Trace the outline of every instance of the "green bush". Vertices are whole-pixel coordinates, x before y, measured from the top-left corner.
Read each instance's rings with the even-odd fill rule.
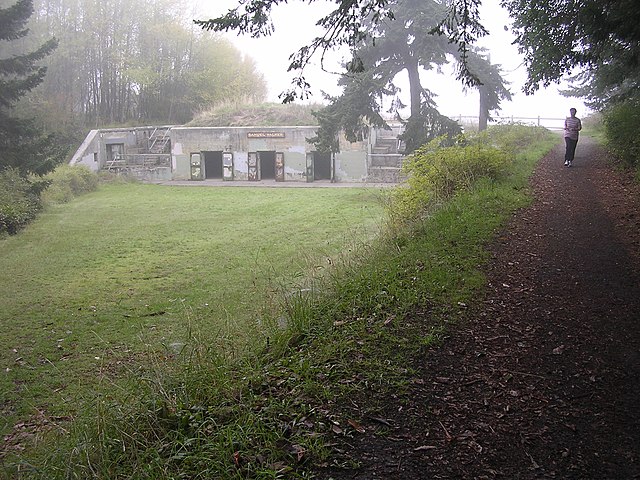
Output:
[[[32,182],[21,175],[17,169],[12,168],[8,168],[0,172],[0,235],[16,233],[34,219],[41,207],[39,192],[43,182]]]
[[[443,138],[439,137],[417,149],[405,162],[403,169],[408,178],[406,186],[397,189],[392,204],[392,213],[395,218],[414,218],[439,203],[453,196],[456,192],[469,188],[480,178],[496,179],[504,173],[510,164],[510,158],[506,151],[491,144],[487,134],[469,136],[460,136],[456,145],[445,147],[441,146]]]
[[[480,133],[473,132],[458,136],[453,146],[448,146],[448,141],[443,137],[439,137],[419,148],[404,161],[403,170],[408,179],[405,186],[397,188],[391,201],[390,216],[401,223],[413,219],[430,212],[434,206],[450,198],[458,192],[470,188],[480,179],[496,180],[508,171],[514,160],[534,144],[546,145],[554,141],[555,136],[548,129],[518,124],[495,125]]]
[[[608,146],[611,151],[626,165],[636,169],[640,168],[640,139],[637,128],[640,121],[640,102],[629,101],[629,102],[618,104],[606,111],[604,117],[605,133]]]
[[[79,166],[61,165],[45,177],[50,182],[50,186],[43,192],[42,197],[45,204],[65,203],[82,194],[96,190],[98,186],[99,180],[98,175],[84,166]]]
[[[485,134],[488,141],[510,155],[515,156],[533,144],[538,143],[544,143],[548,138],[550,131],[543,127],[537,127],[514,123],[511,124],[497,125],[489,127]]]

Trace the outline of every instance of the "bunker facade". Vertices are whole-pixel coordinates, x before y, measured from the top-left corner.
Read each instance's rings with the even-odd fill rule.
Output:
[[[398,150],[398,130],[371,129],[366,141],[351,143],[339,137],[339,151],[330,153],[320,152],[308,140],[316,135],[317,126],[245,127],[205,127],[161,126],[114,129],[92,130],[71,160],[71,164],[83,164],[95,171],[105,170],[134,177],[144,181],[203,180],[241,181],[310,182],[316,181],[339,182],[397,182],[402,158]]]

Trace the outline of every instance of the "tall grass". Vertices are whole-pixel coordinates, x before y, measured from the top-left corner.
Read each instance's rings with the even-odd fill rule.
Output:
[[[357,415],[375,415],[377,399],[394,395],[399,402],[411,378],[411,359],[433,343],[469,303],[482,294],[484,282],[481,267],[487,258],[484,247],[513,211],[529,202],[527,179],[536,161],[557,141],[557,136],[501,126],[490,140],[500,148],[502,138],[520,146],[511,166],[498,178],[483,177],[451,194],[413,222],[394,226],[372,242],[352,242],[344,245],[344,253],[321,266],[322,274],[299,276],[299,282],[287,283],[261,315],[268,333],[243,354],[230,360],[197,333],[178,355],[154,361],[150,368],[133,372],[127,396],[103,396],[83,421],[74,423],[75,433],[59,438],[59,448],[29,459],[39,467],[24,476],[31,478],[195,478],[307,478],[311,466],[326,460],[332,436],[349,434],[359,425]],[[345,406],[355,401],[361,405],[357,413]],[[182,321],[197,323],[188,311]],[[88,420],[98,411],[97,422]],[[17,472],[15,464],[8,471]]]

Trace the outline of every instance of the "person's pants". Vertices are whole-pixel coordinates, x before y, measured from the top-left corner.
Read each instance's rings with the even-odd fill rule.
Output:
[[[566,150],[565,155],[565,162],[573,162],[575,154],[575,152],[578,140],[565,137]]]

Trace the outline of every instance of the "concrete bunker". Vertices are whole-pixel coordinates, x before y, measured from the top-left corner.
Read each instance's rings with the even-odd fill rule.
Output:
[[[166,126],[92,130],[71,160],[71,164],[83,164],[94,170],[106,170],[150,181],[219,180],[230,181],[325,182],[397,182],[402,156],[396,150],[398,132],[372,128],[364,141],[352,143],[347,141],[341,133],[337,139],[340,145],[336,152],[320,152],[308,141],[316,134],[317,126],[241,127],[202,127]]]

